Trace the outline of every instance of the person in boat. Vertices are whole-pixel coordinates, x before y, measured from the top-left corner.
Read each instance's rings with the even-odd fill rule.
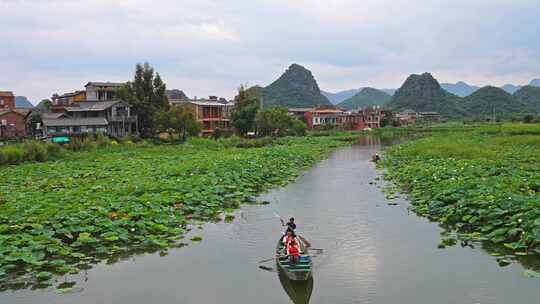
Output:
[[[373,157],[373,162],[375,162],[375,163],[379,161],[380,159],[380,157],[378,153],[376,153]]]
[[[287,255],[291,264],[296,264],[298,263],[301,252],[299,244],[294,240],[293,240],[289,242],[287,246]]]
[[[291,241],[295,241],[298,242],[298,240],[296,236],[294,231],[288,228],[284,236],[282,236],[281,241],[285,246],[283,252],[276,251],[276,255],[280,256],[279,255],[281,254],[286,255],[287,251],[287,247],[288,245]]]
[[[287,245],[288,244],[292,241],[296,241],[298,244],[298,240],[297,237],[295,233],[292,229],[287,229],[286,234],[283,236],[282,241],[283,243]]]
[[[279,219],[281,220],[282,226],[287,226],[287,230],[292,230],[294,232],[296,229],[296,225],[292,216],[286,224],[283,219]]]

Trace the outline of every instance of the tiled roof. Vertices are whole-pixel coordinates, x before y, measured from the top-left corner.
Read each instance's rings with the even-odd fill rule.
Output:
[[[97,117],[95,118],[69,118],[47,119],[43,119],[43,124],[46,126],[53,126],[51,127],[60,126],[104,126],[109,124],[106,119],[102,117]]]
[[[10,108],[6,109],[0,109],[0,115],[2,115],[6,114],[10,112],[14,112],[21,115],[26,117],[31,111],[31,109],[23,108]]]
[[[314,108],[288,108],[288,111],[291,112],[308,112],[314,110]]]
[[[60,117],[65,115],[65,113],[56,113],[53,112],[49,113],[45,113],[41,114],[42,119],[56,119],[60,118]]]

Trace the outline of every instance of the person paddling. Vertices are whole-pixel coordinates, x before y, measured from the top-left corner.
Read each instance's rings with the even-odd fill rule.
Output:
[[[297,226],[296,225],[292,216],[287,223],[282,219],[280,219],[282,226],[287,226],[287,230],[292,230],[293,232],[295,231]]]

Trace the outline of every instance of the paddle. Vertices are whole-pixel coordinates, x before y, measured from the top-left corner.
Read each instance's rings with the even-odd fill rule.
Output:
[[[275,257],[271,258],[270,258],[263,260],[259,261],[259,263],[263,263],[271,261],[277,258]],[[288,257],[288,255],[280,255],[279,258]],[[301,256],[308,256],[310,255],[306,255],[304,254]]]
[[[298,236],[302,242],[304,242],[308,248],[311,247],[311,243],[304,238],[303,236],[299,235]]]

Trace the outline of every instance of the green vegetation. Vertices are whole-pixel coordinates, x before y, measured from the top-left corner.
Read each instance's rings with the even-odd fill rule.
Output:
[[[113,142],[110,139],[100,134],[94,136],[87,136],[83,138],[73,138],[69,144],[62,146],[57,144],[38,142],[40,141],[27,141],[23,143],[6,145],[0,147],[0,165],[14,165],[26,162],[42,162],[53,159],[59,159],[71,151],[85,151],[109,145]]]
[[[536,113],[540,113],[540,87],[533,86],[525,86],[521,88],[516,92],[512,95],[515,99],[528,107],[532,111]]]
[[[487,118],[494,119],[506,119],[514,117],[514,116],[521,117],[526,114],[528,110],[526,106],[517,100],[510,94],[499,88],[488,86],[480,89],[463,99],[463,106],[467,111],[470,117],[483,119]]]
[[[440,222],[451,230],[455,230],[457,234],[448,234],[441,246],[453,243],[450,236],[454,235],[462,240],[486,240],[502,245],[520,255],[540,253],[540,152],[540,125],[503,124],[482,126],[472,130],[461,130],[441,133],[435,132],[430,136],[389,148],[386,159],[381,164],[387,168],[386,177],[404,190],[409,193],[412,199],[412,210],[419,214]]]
[[[377,105],[384,105],[388,103],[392,98],[392,96],[380,90],[372,88],[366,87],[359,92],[353,96],[337,104],[337,107],[342,108],[348,110],[355,110],[359,108],[362,108]]]
[[[239,134],[245,136],[249,132],[255,131],[255,117],[261,106],[261,99],[260,95],[258,91],[252,88],[250,89],[245,89],[242,85],[239,89],[238,94],[236,98],[236,103],[233,111],[231,115],[231,123]]]
[[[173,131],[180,135],[181,141],[184,142],[187,138],[187,136],[194,136],[198,135],[202,128],[202,124],[197,121],[196,115],[192,107],[187,104],[182,104],[175,106],[158,110],[154,116],[154,123],[158,131],[164,132]]]
[[[258,112],[256,116],[257,133],[261,136],[275,135],[276,136],[284,136],[287,134],[301,136],[305,135],[307,131],[307,127],[305,123],[288,115],[288,111],[287,108],[280,106],[272,106]]]
[[[255,89],[259,90],[263,98],[264,106],[279,105],[290,107],[314,107],[318,105],[331,105],[330,101],[322,94],[316,81],[311,72],[302,66],[293,63],[277,80],[265,88],[255,87]]]
[[[223,212],[231,211],[243,203],[253,202],[255,195],[273,186],[285,184],[295,179],[301,170],[315,163],[336,147],[346,145],[347,137],[312,137],[248,140],[236,137],[225,139],[191,138],[183,145],[142,146],[112,145],[81,153],[68,153],[62,161],[24,164],[2,168],[3,179],[0,188],[0,290],[22,288],[45,284],[57,274],[74,273],[104,259],[113,261],[136,250],[165,250],[170,246],[180,246],[179,240],[189,228],[191,221],[218,219]],[[245,149],[231,148],[247,142],[259,143],[262,147]]]
[[[134,114],[138,115],[138,124],[141,134],[145,137],[150,137],[154,132],[154,122],[153,117],[158,110],[169,108],[169,102],[166,93],[166,86],[158,73],[154,73],[154,69],[147,63],[142,64],[137,64],[133,82],[129,82],[117,91],[117,96],[119,99],[129,103],[132,107]]]
[[[465,116],[465,112],[461,106],[459,97],[447,92],[441,88],[437,80],[430,73],[425,73],[421,75],[410,75],[405,82],[395,93],[388,106],[391,110],[400,111],[411,109],[412,110],[422,112],[427,112],[431,111],[438,112],[442,115],[448,118],[459,118]]]
[[[499,120],[518,119],[523,117],[527,114],[540,113],[540,89],[532,86],[527,86],[523,87],[512,95],[500,88],[489,86],[478,89],[475,88],[473,93],[463,98],[454,95],[442,89],[436,79],[429,73],[425,73],[421,75],[410,75],[400,89],[396,92],[388,105],[390,109],[398,111],[410,109],[421,112],[428,111],[433,111],[441,113],[444,117],[452,119],[459,119],[488,120],[494,119]],[[459,86],[467,84],[462,83],[458,83]]]

